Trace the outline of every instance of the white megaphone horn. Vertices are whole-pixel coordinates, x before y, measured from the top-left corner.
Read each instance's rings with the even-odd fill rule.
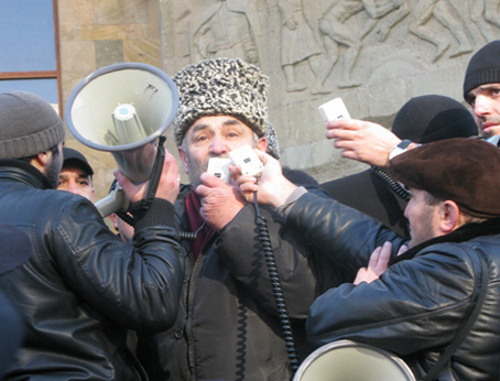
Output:
[[[417,381],[408,365],[401,359],[395,355],[387,351],[365,344],[343,339],[331,342],[320,347],[310,354],[302,363],[295,374],[292,381],[345,381],[349,380],[364,381],[380,380],[389,381]]]
[[[69,97],[65,110],[66,123],[73,136],[82,143],[96,150],[111,152],[117,162],[119,170],[135,183],[140,183],[149,180],[158,148],[158,139],[173,121],[178,109],[178,92],[173,80],[164,72],[150,65],[138,63],[121,63],[107,66],[97,70],[88,76],[75,87]],[[115,197],[118,201],[101,200],[95,204],[103,217],[119,209],[123,205],[113,205],[123,201],[123,197]]]

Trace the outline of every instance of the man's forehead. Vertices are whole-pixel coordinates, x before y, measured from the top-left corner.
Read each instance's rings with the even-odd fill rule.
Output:
[[[500,83],[486,83],[488,84],[483,84],[471,90],[469,94],[477,94],[485,91],[492,90],[500,89]]]
[[[240,126],[243,128],[247,128],[251,130],[247,125],[238,119],[232,116],[224,115],[218,115],[216,116],[207,116],[197,119],[193,124],[188,131],[195,132],[212,127],[220,128],[228,126]]]
[[[486,83],[488,84],[483,84],[477,87],[476,89],[484,90],[491,89],[498,89],[500,87],[500,83]]]
[[[500,83],[486,83],[488,84],[483,84],[476,87],[471,90],[466,94],[465,98],[466,102],[470,104],[471,102],[475,100],[476,97],[482,94],[492,90],[499,90],[500,88]]]
[[[81,168],[75,165],[65,165],[61,170],[60,175],[61,177],[68,176],[71,174],[75,174],[79,177],[91,177],[91,175]]]

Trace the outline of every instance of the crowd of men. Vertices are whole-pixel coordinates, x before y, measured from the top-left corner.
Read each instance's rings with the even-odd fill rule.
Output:
[[[268,114],[269,78],[257,67],[239,59],[217,58],[188,65],[173,76],[179,95],[179,108],[172,126],[180,160],[190,184],[181,184],[175,157],[166,150],[158,178],[137,185],[116,169],[114,176],[131,203],[127,212],[134,226],[114,224],[118,231],[111,231],[94,204],[93,169],[82,153],[64,146],[64,123],[46,101],[35,94],[16,90],[0,94],[0,293],[2,323],[0,350],[0,372],[6,380],[290,380],[302,361],[317,347],[343,338],[375,346],[403,358],[417,379],[482,380],[500,379],[500,321],[497,312],[500,308],[500,206],[495,197],[499,188],[500,153],[496,136],[500,135],[500,40],[488,43],[471,57],[465,75],[462,93],[472,112],[451,98],[435,94],[412,98],[399,110],[391,129],[369,121],[342,119],[326,122],[326,135],[345,157],[372,165],[369,171],[319,185],[286,178],[281,167],[277,136]],[[227,158],[230,152],[249,144],[264,165],[259,176],[246,175],[241,166],[229,165],[230,181],[206,172],[210,158]]]

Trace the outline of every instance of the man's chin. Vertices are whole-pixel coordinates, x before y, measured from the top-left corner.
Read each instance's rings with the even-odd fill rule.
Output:
[[[500,135],[500,126],[494,126],[496,127],[491,127],[483,130],[482,133],[483,137],[485,138],[489,138],[493,136]]]

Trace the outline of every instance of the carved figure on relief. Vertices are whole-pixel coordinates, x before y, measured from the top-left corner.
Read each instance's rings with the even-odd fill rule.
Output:
[[[200,25],[193,35],[193,42],[202,58],[207,59],[213,58],[217,56],[238,57],[250,63],[258,65],[258,54],[256,42],[246,12],[248,0],[207,0],[206,12]]]
[[[500,1],[498,0],[484,0],[484,5],[485,9],[484,14],[484,18],[489,22],[494,25],[498,27],[500,27]]]
[[[319,27],[330,65],[328,73],[338,61],[340,66],[342,64],[340,78],[337,85],[341,88],[360,86],[360,83],[352,79],[352,71],[360,52],[362,45],[362,38],[377,25],[377,32],[381,41],[385,40],[392,27],[408,15],[409,10],[405,0],[388,0],[383,2],[374,0],[341,0],[332,2],[326,10]],[[363,30],[359,34],[346,24],[346,20],[365,10],[373,21],[368,22]],[[341,62],[339,59],[339,45],[345,46],[348,50],[343,54]],[[393,14],[386,20],[381,20],[392,12]]]
[[[410,9],[406,0],[390,0],[383,3],[379,2],[376,4],[365,4],[365,9],[370,17],[366,22],[361,33],[361,38],[363,38],[374,29],[378,40],[381,42],[385,41],[393,27],[409,15]]]
[[[433,59],[433,63],[439,60],[451,45],[449,39],[444,39],[442,34],[426,25],[433,17],[451,33],[456,39],[458,44],[455,50],[449,56],[453,58],[462,54],[468,53],[473,50],[471,42],[464,30],[464,22],[458,13],[454,11],[453,6],[447,3],[453,0],[418,0],[411,14],[411,21],[409,27],[409,31],[418,37],[435,45],[436,51]]]
[[[471,18],[487,42],[491,41],[498,38],[498,32],[495,27],[500,28],[500,0],[470,0]]]
[[[281,64],[285,75],[286,83],[286,90],[290,92],[302,91],[309,86],[297,80],[295,74],[295,65],[307,60],[316,78],[311,88],[313,94],[329,93],[331,91],[322,87],[328,73],[323,66],[324,60],[321,59],[324,53],[316,38],[313,30],[306,19],[303,10],[302,0],[278,0],[278,6],[280,11],[282,27],[281,44]]]

